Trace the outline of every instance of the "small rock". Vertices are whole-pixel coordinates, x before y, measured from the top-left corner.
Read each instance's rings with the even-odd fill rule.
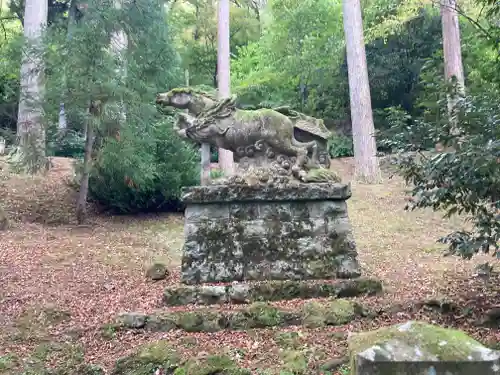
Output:
[[[159,263],[155,263],[148,269],[146,275],[148,279],[155,281],[162,280],[166,278],[169,274],[169,272],[165,264]]]
[[[124,313],[120,315],[118,319],[121,324],[127,328],[138,329],[144,328],[144,327],[146,323],[147,315],[146,315],[142,313],[132,312],[130,313]]]
[[[349,362],[349,361],[348,357],[339,357],[329,360],[321,365],[321,370],[324,371],[329,371],[331,372],[336,371],[342,366]]]
[[[198,296],[199,302],[210,305],[211,304],[219,304],[227,302],[226,287],[224,286],[201,286],[198,291],[199,292]]]
[[[361,272],[359,264],[356,258],[347,256],[340,260],[339,267],[337,271],[337,277],[342,279],[346,279],[357,278],[361,276]]]

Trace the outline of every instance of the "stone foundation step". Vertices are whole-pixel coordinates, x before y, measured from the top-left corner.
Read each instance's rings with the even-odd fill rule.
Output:
[[[231,309],[197,309],[190,311],[160,311],[149,314],[135,312],[122,314],[111,324],[104,325],[103,330],[143,330],[157,332],[166,332],[181,329],[188,332],[214,332],[224,330],[230,330],[234,331],[261,328],[295,326],[299,325],[309,328],[344,325],[360,317],[372,316],[370,311],[358,303],[347,299],[334,299],[320,302],[310,300],[296,309],[288,309],[277,307],[265,302],[256,302],[244,307]]]
[[[358,279],[317,281],[301,281],[297,280],[256,282],[239,282],[226,285],[205,285],[187,286],[183,285],[167,287],[164,291],[163,302],[165,306],[179,306],[193,304],[204,305],[227,304],[244,304],[262,301],[272,301],[289,300],[299,298],[303,299],[333,297],[338,298],[345,298],[366,295],[374,295],[382,292],[382,286],[380,281],[367,278],[356,278]]]

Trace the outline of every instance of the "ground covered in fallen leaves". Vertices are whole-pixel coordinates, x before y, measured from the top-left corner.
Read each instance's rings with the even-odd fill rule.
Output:
[[[461,225],[461,220],[443,220],[440,214],[428,211],[406,212],[404,208],[407,198],[403,182],[397,178],[387,179],[380,185],[353,185],[353,196],[349,201],[349,212],[353,225],[364,276],[380,279],[384,286],[384,295],[354,298],[375,313],[368,319],[361,317],[346,325],[317,328],[291,327],[205,333],[175,330],[153,333],[129,331],[117,332],[105,325],[122,312],[138,311],[149,313],[161,308],[162,291],[166,286],[178,284],[182,235],[182,215],[151,215],[128,217],[116,217],[93,214],[87,225],[77,227],[73,221],[75,194],[69,184],[72,174],[72,165],[69,159],[55,158],[49,175],[43,178],[10,175],[0,160],[0,200],[11,220],[11,228],[0,233],[0,374],[19,374],[19,368],[42,374],[41,369],[62,364],[70,367],[83,361],[110,369],[118,358],[128,354],[142,344],[165,338],[186,358],[208,354],[227,354],[241,366],[251,369],[285,369],[294,373],[308,373],[319,364],[345,354],[347,336],[352,333],[414,318],[463,329],[490,346],[498,342],[500,335],[497,328],[486,328],[480,323],[486,312],[500,302],[498,277],[481,278],[474,275],[476,265],[492,260],[490,256],[480,255],[469,261],[442,256],[443,247],[436,245],[436,239]],[[145,277],[146,269],[155,262],[167,263],[170,271],[168,278],[155,283]],[[333,167],[348,180],[352,174],[352,159],[334,160]],[[288,300],[272,304],[285,308],[299,308],[303,300]],[[197,309],[195,305],[184,309]]]

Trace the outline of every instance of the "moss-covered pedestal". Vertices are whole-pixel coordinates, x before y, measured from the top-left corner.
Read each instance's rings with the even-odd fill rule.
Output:
[[[318,183],[286,186],[214,185],[185,188],[183,192],[183,200],[186,204],[185,219],[185,240],[182,262],[182,282],[186,284],[251,280],[294,280],[352,278],[360,276],[356,248],[348,215],[346,201],[351,195],[350,185]]]

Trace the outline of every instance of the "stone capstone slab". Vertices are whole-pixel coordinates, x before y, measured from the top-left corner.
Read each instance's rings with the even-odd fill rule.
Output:
[[[192,304],[203,305],[223,304],[227,303],[238,304],[251,303],[261,301],[274,301],[287,300],[299,298],[304,299],[329,297],[338,298],[344,298],[365,295],[374,295],[382,291],[381,281],[364,278],[356,278],[358,279],[312,282],[291,280],[287,281],[272,281],[248,283],[240,283],[236,282],[229,285],[199,285],[193,286],[189,285],[168,287],[164,289],[163,300],[165,306],[176,306]]]
[[[230,185],[197,187],[185,189],[184,200],[186,204],[181,281],[186,284],[251,280],[297,280],[351,278],[360,277],[356,247],[347,211],[346,199],[350,197],[350,186],[341,184],[303,184],[295,187],[241,186]]]
[[[444,328],[421,322],[410,321],[403,324],[383,328],[373,331],[355,334],[349,338],[349,353],[353,375],[383,375],[387,374],[402,375],[468,375],[473,374],[500,375],[500,352],[487,348],[461,331],[453,329]]]
[[[332,200],[348,200],[351,196],[351,188],[350,184],[335,183],[311,183],[309,184],[294,184],[282,186],[240,185],[212,185],[188,187],[183,188],[181,194],[183,203],[205,203],[238,202],[269,201]]]

